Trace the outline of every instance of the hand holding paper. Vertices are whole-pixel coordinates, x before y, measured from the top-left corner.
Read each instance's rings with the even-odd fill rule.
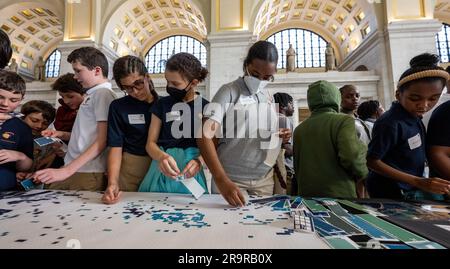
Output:
[[[162,173],[168,177],[175,179],[180,175],[180,172],[178,168],[177,164],[175,160],[172,156],[168,155],[159,161],[159,168]]]
[[[187,164],[185,168],[181,174],[184,175],[185,175],[186,178],[190,178],[195,176],[201,169],[201,162],[197,159],[193,159],[195,160],[192,160]]]

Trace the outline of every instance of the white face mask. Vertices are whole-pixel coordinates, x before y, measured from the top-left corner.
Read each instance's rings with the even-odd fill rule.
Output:
[[[247,86],[249,90],[252,95],[256,94],[262,91],[270,82],[265,80],[261,80],[250,75],[246,75],[245,77],[244,75],[244,81]],[[247,74],[249,74],[249,73],[247,69]]]

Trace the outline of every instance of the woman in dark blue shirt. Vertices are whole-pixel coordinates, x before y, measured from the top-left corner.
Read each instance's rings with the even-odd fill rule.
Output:
[[[108,186],[103,198],[103,201],[108,204],[116,203],[119,198],[120,191],[136,192],[138,189],[151,163],[151,159],[148,155],[145,149],[151,118],[151,110],[158,97],[143,61],[136,57],[132,56],[125,56],[116,61],[113,68],[114,77],[117,84],[128,95],[112,102],[109,109],[107,142],[110,149],[108,157]]]
[[[441,199],[443,194],[450,192],[450,183],[440,178],[425,178],[424,171],[426,161],[425,128],[421,120],[422,116],[435,106],[448,79],[448,73],[438,66],[439,60],[438,55],[423,54],[411,59],[411,67],[401,76],[396,94],[397,102],[393,103],[391,109],[378,119],[374,126],[373,133],[373,139],[369,145],[368,156],[368,166],[371,170],[367,182],[368,192],[372,198],[408,199],[414,200],[431,199]]]

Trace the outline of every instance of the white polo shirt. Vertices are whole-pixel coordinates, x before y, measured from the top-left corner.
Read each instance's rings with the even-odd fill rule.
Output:
[[[110,103],[116,99],[116,94],[112,91],[110,82],[106,82],[96,86],[87,91],[85,98],[78,111],[76,119],[73,128],[70,140],[68,147],[68,151],[65,157],[65,164],[67,165],[77,158],[89,148],[95,141],[97,137],[97,122],[107,122]],[[76,172],[83,173],[102,173],[106,171],[106,149],[99,156],[87,163],[80,169]]]

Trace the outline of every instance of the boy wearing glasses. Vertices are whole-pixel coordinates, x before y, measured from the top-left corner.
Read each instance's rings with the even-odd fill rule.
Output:
[[[71,135],[67,153],[64,160],[65,166],[59,169],[47,169],[36,172],[35,177],[35,181],[50,185],[50,189],[67,190],[96,191],[101,191],[105,190],[106,184],[106,179],[104,175],[106,171],[106,161],[107,153],[106,149],[108,113],[111,102],[116,99],[115,95],[108,80],[108,62],[106,57],[103,53],[96,49],[91,47],[85,47],[73,51],[68,57],[68,62],[71,63],[75,74],[74,78],[81,84],[84,89],[87,89],[85,97],[78,111]]]

